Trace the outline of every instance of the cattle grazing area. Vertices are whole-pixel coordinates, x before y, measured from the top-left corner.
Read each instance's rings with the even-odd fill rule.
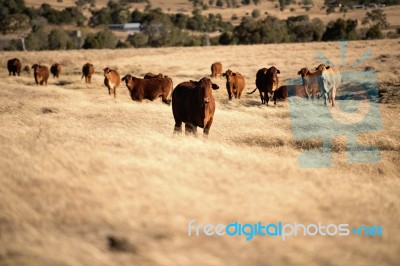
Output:
[[[348,42],[343,63],[338,42],[240,46],[40,52],[0,52],[0,265],[398,265],[400,258],[399,212],[400,108],[399,75],[400,61],[399,40]],[[328,58],[332,68],[338,68],[343,81],[349,71],[375,71],[379,88],[379,103],[381,130],[370,132],[360,127],[356,138],[358,143],[375,147],[380,150],[380,162],[348,164],[347,137],[339,135],[332,139],[332,168],[299,168],[299,157],[304,151],[321,148],[321,140],[315,137],[317,133],[331,132],[326,123],[326,114],[311,111],[324,104],[323,94],[319,100],[312,86],[312,79],[305,81],[309,90],[304,91],[300,70],[307,67],[312,74],[321,63],[319,52]],[[285,239],[257,235],[249,242],[242,236],[188,236],[188,222],[193,219],[198,224],[256,223],[260,221],[265,223],[348,224],[352,226],[383,226],[383,236],[298,236]],[[128,88],[159,79],[175,87],[183,82],[201,84],[198,88],[214,88],[197,104],[208,106],[215,100],[215,113],[210,108],[206,124],[213,118],[209,133],[198,127],[197,136],[173,133],[185,129],[178,127],[172,111],[175,97],[186,98],[187,94],[173,93],[166,87],[158,88],[158,97],[137,98]],[[59,78],[50,77],[43,86],[36,85],[33,71],[14,76],[7,71],[7,60],[18,58],[23,69],[34,64],[50,67],[55,61],[63,67]],[[276,104],[261,104],[259,91],[247,94],[255,89],[256,71],[273,66],[279,71],[279,81],[264,89],[279,91]],[[303,96],[308,93],[310,97],[305,103],[308,117],[303,124],[310,134],[310,139],[295,140],[290,102],[280,100],[287,97]],[[221,61],[223,74],[229,69],[243,76],[245,85],[240,98],[229,99],[224,76],[211,77],[211,64]],[[335,108],[327,102],[327,108],[333,112],[346,102],[349,91],[356,95],[360,114],[369,109],[362,88],[349,82],[341,82],[336,92]],[[117,71],[121,80],[116,97],[110,96],[104,81],[107,70]],[[372,56],[353,66],[369,48]],[[142,79],[146,73],[162,73],[159,78]],[[289,83],[290,79],[299,79],[299,84]],[[178,110],[188,110],[186,106],[177,106]],[[190,134],[195,130],[189,125]]]

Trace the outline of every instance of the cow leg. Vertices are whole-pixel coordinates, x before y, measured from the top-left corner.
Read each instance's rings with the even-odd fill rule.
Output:
[[[268,92],[265,92],[265,97],[264,95],[265,98],[266,104],[268,107],[269,97]]]
[[[331,95],[332,107],[336,106],[335,105],[335,101],[334,103],[335,100],[336,88],[332,88],[331,93]]]
[[[182,122],[180,121],[175,121],[174,134],[178,133],[182,133]]]
[[[208,122],[205,126],[203,131],[204,135],[202,136],[207,137],[208,137],[209,131],[213,121],[213,117],[211,117]]]
[[[168,105],[170,105],[171,101],[171,99],[168,99],[168,94],[165,94],[165,92],[162,96],[162,102]]]
[[[193,134],[194,136],[197,130],[197,127],[195,131],[194,125],[193,125],[189,123],[185,123],[185,133],[187,136]]]
[[[232,100],[232,97],[230,87],[231,86],[227,85],[227,93],[228,91],[229,100]]]
[[[262,104],[264,104],[264,99],[263,92],[260,91],[260,96]]]
[[[113,90],[114,98],[116,98],[116,88],[115,86]]]

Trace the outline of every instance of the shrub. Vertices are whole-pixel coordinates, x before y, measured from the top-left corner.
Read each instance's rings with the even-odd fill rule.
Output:
[[[115,48],[117,43],[117,39],[114,34],[110,31],[109,30],[105,30],[99,32],[95,34],[89,34],[86,38],[82,47],[85,49],[101,49],[106,48],[111,49]]]
[[[48,41],[48,48],[51,50],[63,50],[72,49],[76,48],[75,44],[67,33],[61,29],[57,28],[58,29],[53,29],[49,34],[47,39]]]

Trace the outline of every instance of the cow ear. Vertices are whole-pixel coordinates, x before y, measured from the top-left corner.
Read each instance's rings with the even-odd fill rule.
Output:
[[[212,83],[212,89],[215,90],[219,89],[219,86],[216,84]]]
[[[311,73],[308,69],[307,71],[307,75],[311,75]]]
[[[296,74],[301,75],[301,71],[297,71],[299,72]]]
[[[223,73],[222,76],[226,76],[226,73]]]
[[[277,69],[277,73],[280,74],[280,70]]]
[[[232,76],[236,76],[236,73],[232,73]]]
[[[125,75],[121,80],[121,81],[125,81],[126,77]]]
[[[326,65],[326,69],[329,69],[330,68],[329,64],[327,67]]]

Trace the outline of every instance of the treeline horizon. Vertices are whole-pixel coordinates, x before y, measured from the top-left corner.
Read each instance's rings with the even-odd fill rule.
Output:
[[[308,15],[292,16],[282,20],[269,15],[261,19],[260,10],[254,9],[251,15],[244,16],[237,26],[223,20],[220,14],[203,15],[201,9],[195,8],[191,16],[181,13],[172,14],[163,12],[161,8],[153,8],[149,5],[142,11],[136,9],[131,12],[126,8],[126,4],[113,1],[109,1],[106,7],[98,9],[91,9],[91,16],[88,20],[83,14],[79,5],[59,10],[54,9],[48,4],[42,4],[38,9],[25,7],[24,0],[0,0],[2,8],[0,12],[0,29],[3,34],[17,34],[18,38],[11,40],[8,44],[2,45],[2,50],[55,50],[82,49],[161,47],[251,44],[285,43],[331,41],[343,39],[349,40],[395,38],[400,37],[400,28],[385,35],[381,31],[389,27],[386,16],[380,8],[369,11],[361,22],[356,20],[338,18],[325,25],[319,18],[310,19]],[[125,39],[118,39],[113,32],[103,27],[112,24],[124,24],[127,23],[140,23],[141,27],[140,32],[130,35]],[[82,28],[80,37],[75,31],[64,29],[67,25]],[[99,29],[96,33],[85,32],[85,25],[91,28]],[[367,28],[359,29],[360,24]]]

